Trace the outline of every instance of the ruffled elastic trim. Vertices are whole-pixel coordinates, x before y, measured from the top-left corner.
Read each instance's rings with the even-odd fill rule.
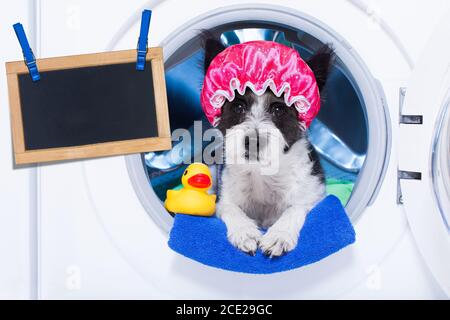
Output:
[[[238,78],[232,78],[229,85],[230,91],[224,90],[218,90],[211,96],[210,101],[211,104],[214,109],[220,109],[223,105],[226,99],[231,102],[235,99],[235,90],[241,95],[245,94],[246,88],[250,88],[255,95],[260,96],[264,94],[269,87],[276,97],[280,97],[283,93],[285,104],[290,107],[293,103],[297,111],[301,114],[306,114],[311,107],[311,104],[305,96],[301,95],[290,97],[291,88],[289,83],[284,82],[278,91],[274,82],[272,79],[266,80],[260,90],[257,90],[253,83],[248,81],[242,86]],[[214,126],[218,123],[219,117],[215,115],[213,123]]]

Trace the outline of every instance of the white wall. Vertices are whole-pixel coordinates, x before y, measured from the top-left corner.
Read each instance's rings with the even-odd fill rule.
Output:
[[[32,230],[30,218],[35,207],[32,198],[34,194],[30,180],[33,176],[35,170],[31,167],[14,169],[12,152],[5,67],[5,61],[18,60],[22,58],[21,50],[14,32],[12,25],[17,22],[22,22],[26,31],[33,30],[29,1],[25,0],[2,2],[0,10],[0,122],[0,261],[0,299],[25,299],[34,295],[31,284],[33,277],[30,266],[32,261],[31,246],[36,243],[32,238]],[[28,32],[30,42],[33,43],[34,36],[32,32]]]

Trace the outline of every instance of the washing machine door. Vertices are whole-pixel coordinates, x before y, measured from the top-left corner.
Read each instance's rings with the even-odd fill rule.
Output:
[[[407,90],[405,101],[401,111],[400,126],[399,173],[401,196],[411,229],[423,258],[436,279],[450,297],[450,109],[450,45],[448,38],[450,31],[450,11],[435,31],[422,57],[416,67]]]

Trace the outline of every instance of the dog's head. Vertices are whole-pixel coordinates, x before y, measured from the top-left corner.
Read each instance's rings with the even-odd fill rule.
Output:
[[[286,104],[284,96],[278,97],[269,90],[261,95],[257,95],[251,90],[247,88],[243,94],[235,93],[235,98],[231,101],[226,100],[222,107],[220,118],[217,124],[218,129],[222,132],[225,138],[226,156],[241,157],[248,159],[261,160],[262,152],[266,150],[266,156],[275,155],[274,151],[281,152],[287,152],[294,143],[304,136],[305,126],[299,123],[297,109]],[[326,44],[314,54],[306,62],[314,74],[318,87],[321,92],[325,85],[334,57],[333,49]],[[204,67],[206,73],[213,59],[226,48],[221,41],[207,33],[203,33],[205,54]]]

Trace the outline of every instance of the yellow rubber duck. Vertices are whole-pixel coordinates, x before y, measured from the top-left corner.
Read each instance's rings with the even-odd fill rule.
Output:
[[[215,211],[216,195],[206,192],[212,187],[212,178],[208,167],[202,163],[193,163],[187,167],[183,174],[181,182],[182,182],[183,188],[179,190],[168,190],[166,196],[166,200],[164,204],[166,209],[171,212],[185,214],[203,216],[212,216]]]

